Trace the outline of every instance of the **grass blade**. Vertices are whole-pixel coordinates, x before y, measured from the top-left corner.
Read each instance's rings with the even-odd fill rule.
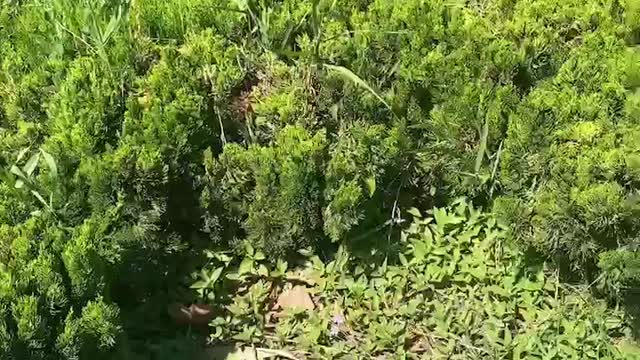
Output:
[[[485,120],[482,131],[481,135],[480,144],[476,158],[474,170],[476,174],[478,174],[486,151],[487,145],[487,141],[489,129],[489,117],[485,115]]]
[[[350,70],[345,67],[327,64],[323,64],[325,68],[326,68],[339,74],[344,78],[363,88],[369,92],[373,95],[387,108],[392,111],[391,106],[382,98],[383,97],[357,75]]]

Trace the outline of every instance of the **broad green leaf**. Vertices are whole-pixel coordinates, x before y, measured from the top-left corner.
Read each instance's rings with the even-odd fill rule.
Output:
[[[400,261],[403,266],[407,266],[408,264],[408,262],[405,256],[401,253],[398,254],[399,258]]]
[[[220,261],[226,265],[228,265],[233,259],[232,257],[224,253],[217,253],[215,257]]]
[[[423,261],[429,250],[426,243],[421,241],[416,241],[412,243],[413,249],[414,261],[420,263]]]
[[[15,184],[15,188],[21,188],[24,186],[24,182],[28,180],[27,179],[25,175],[22,171],[21,169],[14,165],[10,168],[10,172],[17,176],[19,178],[18,179]]]
[[[241,275],[246,274],[251,272],[253,268],[253,259],[246,257],[248,258],[244,258],[239,267],[238,272]]]
[[[288,267],[288,262],[281,259],[278,259],[276,265],[277,271],[282,274],[284,274],[286,271]]]
[[[435,264],[428,264],[426,268],[426,272],[432,279],[436,281],[440,281],[440,280],[442,273],[443,268]]]
[[[477,267],[471,268],[469,269],[469,273],[475,277],[477,279],[481,281],[485,279],[486,271],[486,267],[484,266],[479,266]]]
[[[267,267],[263,264],[260,264],[258,267],[257,271],[258,275],[265,277],[269,276],[269,272]]]
[[[246,243],[245,241],[245,251],[249,256],[253,256],[255,251],[252,245],[247,241]]]
[[[241,279],[240,275],[236,273],[230,273],[225,276],[228,280],[237,281]]]
[[[244,342],[251,342],[254,332],[254,328],[249,328],[233,336],[233,339],[236,340]],[[246,355],[248,354],[252,354],[254,352],[248,352],[250,353],[246,353],[240,357],[232,357],[229,359],[246,359],[248,360],[255,359],[255,355],[253,358]]]
[[[529,279],[523,278],[518,282],[517,287],[524,290],[531,291],[537,291],[542,290],[543,286],[543,283],[531,281]]]
[[[45,162],[49,168],[52,177],[57,177],[58,171],[57,173],[57,168],[56,163],[54,159],[49,153],[42,149],[40,150]]]
[[[408,213],[417,218],[422,218],[422,216],[420,212],[417,208],[413,207],[409,209],[408,208],[407,213]]]
[[[204,281],[201,280],[194,283],[189,287],[192,289],[201,289],[206,288],[207,283]]]
[[[25,176],[29,177],[32,175],[36,168],[38,164],[40,157],[40,153],[35,153],[37,154],[32,155],[29,159],[25,165],[22,170],[27,175]]]
[[[209,285],[210,286],[214,284],[219,278],[223,270],[223,267],[218,267],[210,274],[208,279]]]
[[[505,289],[497,285],[491,285],[486,289],[489,291],[497,295],[501,296],[506,297],[510,296],[510,292]]]
[[[465,219],[454,214],[448,213],[446,209],[434,208],[433,213],[438,229],[442,233],[446,225],[453,224],[457,224],[463,221]]]

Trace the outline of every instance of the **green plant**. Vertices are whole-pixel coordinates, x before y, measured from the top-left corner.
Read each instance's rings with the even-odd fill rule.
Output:
[[[630,64],[637,62],[637,54],[628,50],[623,42],[612,36],[597,33],[585,36],[581,47],[569,52],[567,61],[561,66],[554,78],[542,84],[529,94],[511,118],[502,161],[501,181],[508,195],[498,199],[496,209],[516,225],[515,234],[525,245],[533,247],[562,266],[569,267],[573,275],[578,274],[592,282],[597,276],[596,265],[598,257],[602,252],[622,248],[635,248],[637,242],[638,214],[636,165],[638,130],[633,110],[635,88],[639,84],[636,79],[636,71]]]
[[[42,191],[35,180],[35,170],[39,168],[40,161],[42,160],[48,168],[50,178],[55,182],[58,175],[56,163],[52,155],[41,148],[27,160],[21,168],[16,165],[21,162],[22,158],[29,152],[30,148],[25,148],[20,151],[15,162],[11,167],[8,174],[4,174],[4,181],[9,184],[13,184],[16,189],[24,189],[36,198],[47,212],[53,212],[53,193],[49,194],[48,202],[41,192]],[[31,214],[36,215],[41,212],[37,210]]]
[[[312,137],[304,129],[296,127],[286,127],[279,133],[274,146],[250,146],[247,150],[235,144],[227,144],[221,157],[216,160],[210,157],[206,158],[208,171],[211,175],[209,192],[205,192],[204,205],[209,206],[214,210],[217,204],[223,204],[228,215],[222,215],[229,219],[238,219],[238,223],[226,226],[246,232],[247,238],[258,247],[267,249],[272,254],[282,254],[288,250],[318,241],[321,220],[320,216],[322,195],[321,178],[321,170],[324,162],[325,142],[324,135],[320,133]],[[231,235],[240,238],[242,233]]]
[[[250,248],[241,264],[225,268],[220,277],[232,283],[237,292],[215,299],[221,315],[212,321],[212,340],[233,339],[243,343],[270,348],[291,348],[312,357],[348,358],[353,357],[388,356],[444,358],[451,356],[491,358],[510,357],[608,358],[617,359],[623,356],[611,343],[611,338],[625,333],[624,317],[582,291],[563,286],[554,274],[524,266],[521,255],[505,237],[506,232],[491,215],[480,212],[461,200],[450,208],[435,208],[424,217],[415,208],[413,221],[402,235],[402,245],[397,255],[387,255],[381,263],[353,257],[342,247],[332,261],[324,262],[313,255],[302,268],[285,271],[287,266],[252,265],[264,257],[255,255]],[[278,307],[291,292],[287,290],[293,284],[304,284],[305,291],[297,294],[297,304],[305,296],[313,300],[313,307]],[[285,276],[270,276],[276,270]]]
[[[561,281],[583,281],[589,290],[632,312],[638,228],[640,77],[638,70],[639,8],[632,0],[490,0],[484,1],[396,0],[11,0],[0,2],[0,311],[0,358],[21,359],[145,358],[197,353],[201,329],[176,325],[165,309],[170,304],[198,307],[194,301],[223,306],[237,296],[239,302],[216,321],[214,339],[283,346],[291,341],[317,356],[407,354],[439,353],[475,357],[513,357],[517,348],[525,356],[571,356],[577,340],[586,343],[582,357],[616,355],[604,321],[621,316],[589,300],[581,301]],[[516,243],[532,253],[487,254],[482,246],[495,247],[488,237],[503,231],[465,210],[434,210],[431,223],[408,223],[399,210],[415,207],[414,214],[453,204],[460,195],[506,219]],[[305,308],[318,301],[328,304],[321,312],[279,311],[277,323],[263,312],[282,293],[281,305],[298,301]],[[527,305],[532,314],[479,313],[486,296],[488,304]],[[527,275],[524,290],[500,281],[514,275],[490,262],[497,259]],[[425,251],[428,230],[451,242],[436,245],[444,254]],[[468,331],[494,322],[501,327],[496,340]],[[449,231],[468,231],[467,222],[485,230],[470,243]],[[523,264],[553,264],[543,276]],[[513,292],[508,299],[487,289],[494,285]],[[306,259],[312,263],[303,269],[315,282],[295,272]],[[347,321],[332,320],[336,302]],[[554,268],[561,278],[549,280]],[[597,318],[587,322],[588,310]]]

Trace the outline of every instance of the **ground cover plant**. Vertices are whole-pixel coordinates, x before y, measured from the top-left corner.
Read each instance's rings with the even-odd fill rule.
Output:
[[[222,308],[215,310],[220,315],[213,319],[211,339],[215,342],[233,339],[249,344],[256,343],[271,349],[290,349],[290,356],[298,358],[462,358],[520,358],[619,359],[625,355],[613,344],[625,336],[624,314],[619,310],[608,309],[603,302],[594,300],[583,287],[579,290],[563,286],[556,277],[545,275],[544,268],[534,269],[525,267],[521,254],[505,241],[506,231],[492,218],[462,201],[448,209],[436,208],[424,217],[415,209],[411,225],[402,234],[396,254],[377,261],[355,260],[342,248],[331,262],[324,262],[317,256],[310,257],[304,266],[289,270],[286,261],[270,267],[262,254],[250,249],[247,256],[237,267],[225,260],[225,253],[211,253],[212,262],[203,272],[217,274],[213,283],[195,283],[201,293]],[[238,288],[235,292],[224,291],[228,287]]]
[[[34,0],[2,0],[0,10],[0,359],[192,359],[203,347],[241,343],[241,349],[288,351],[268,356],[323,358],[415,357],[492,358],[620,358],[633,356],[638,318],[640,199],[640,3],[632,0]],[[238,350],[228,356],[251,356]]]

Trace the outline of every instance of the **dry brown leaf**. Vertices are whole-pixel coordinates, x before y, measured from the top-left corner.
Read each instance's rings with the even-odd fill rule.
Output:
[[[175,303],[168,306],[167,311],[170,317],[178,324],[188,324],[191,320],[191,314],[189,308],[181,304]]]
[[[213,318],[213,311],[212,307],[206,304],[192,304],[189,308],[191,315],[191,324],[208,324]]]
[[[417,353],[430,352],[431,348],[429,341],[425,338],[420,338],[415,341],[414,341],[409,350],[409,352],[413,353]]]
[[[193,304],[188,307],[182,304],[175,303],[170,305],[169,305],[167,310],[169,315],[177,324],[184,325],[205,325],[209,323],[213,317],[213,312],[211,306],[204,304]]]
[[[282,309],[293,309],[312,310],[316,308],[309,293],[306,287],[298,285],[288,290],[283,291],[279,296],[275,307]]]
[[[411,336],[410,343],[409,352],[414,353],[430,353],[432,350],[432,338],[428,334],[423,331],[419,329],[410,329]]]

